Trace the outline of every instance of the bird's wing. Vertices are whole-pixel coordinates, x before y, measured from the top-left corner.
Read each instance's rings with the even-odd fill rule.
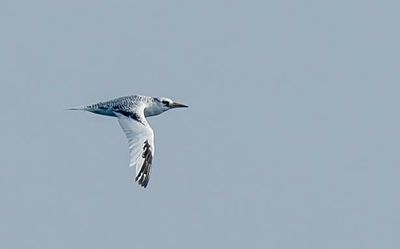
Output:
[[[128,140],[129,150],[130,156],[130,160],[129,167],[135,167],[136,171],[135,179],[141,186],[146,187],[149,181],[151,170],[152,161],[154,154],[154,136],[152,128],[150,127],[145,118],[142,110],[141,110],[135,114],[128,115],[117,112],[114,112],[118,118],[119,123],[123,130]]]

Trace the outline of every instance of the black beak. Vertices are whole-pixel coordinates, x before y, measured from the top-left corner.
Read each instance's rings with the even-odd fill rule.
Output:
[[[186,108],[189,106],[180,103],[174,102],[168,106],[171,108]]]

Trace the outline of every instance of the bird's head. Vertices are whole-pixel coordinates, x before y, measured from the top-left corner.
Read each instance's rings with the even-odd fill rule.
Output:
[[[155,98],[155,102],[157,102],[157,106],[158,106],[164,111],[162,112],[175,108],[187,108],[188,106],[174,101],[168,98],[164,97],[159,97],[161,98]]]
[[[176,108],[187,108],[188,106],[181,103],[176,102],[168,98],[164,97],[154,97],[154,101],[151,106],[150,108],[146,108],[145,113],[146,116],[151,116],[160,114],[168,110]]]

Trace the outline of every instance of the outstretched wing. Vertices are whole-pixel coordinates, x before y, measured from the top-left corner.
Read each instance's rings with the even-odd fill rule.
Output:
[[[154,154],[154,136],[153,131],[144,117],[143,110],[141,112],[137,113],[125,113],[115,112],[115,114],[118,118],[119,123],[126,136],[128,140],[129,150],[130,156],[130,160],[129,167],[135,167],[136,170],[135,179],[141,187],[147,187],[150,177],[152,161]]]

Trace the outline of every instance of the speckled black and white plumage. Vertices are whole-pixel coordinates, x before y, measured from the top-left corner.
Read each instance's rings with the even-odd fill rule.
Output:
[[[85,109],[90,110],[94,110],[104,108],[116,108],[118,109],[127,111],[141,104],[146,103],[150,103],[155,101],[155,98],[151,97],[144,96],[138,95],[130,95],[132,96],[127,96],[121,97],[114,99],[90,105],[85,107]]]
[[[97,114],[111,116],[116,116],[114,112],[118,112],[128,116],[132,115],[132,117],[139,116],[136,113],[136,109],[143,105],[150,106],[154,102],[156,98],[144,96],[136,95],[130,95],[132,96],[127,96],[114,99],[107,101],[101,102],[87,106],[83,107],[84,110],[92,112]]]
[[[170,109],[180,107],[187,107],[186,105],[180,104],[164,97],[160,98],[137,95],[122,97],[78,108],[72,108],[69,110],[82,110],[101,115],[116,117],[128,140],[130,159],[129,167],[135,167],[135,181],[143,187],[147,187],[150,178],[152,162],[154,155],[154,134],[152,129],[146,119],[146,117],[151,116],[158,115]]]

